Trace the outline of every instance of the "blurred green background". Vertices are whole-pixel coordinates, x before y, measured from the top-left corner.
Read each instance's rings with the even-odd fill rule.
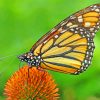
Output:
[[[100,3],[100,1],[98,0],[0,0],[0,100],[5,100],[5,97],[3,96],[4,86],[6,82],[9,78],[15,71],[19,69],[19,61],[17,58],[17,56],[25,52],[29,51],[33,44],[43,35],[57,24],[62,20],[70,15],[75,12],[90,5],[97,3]],[[100,100],[100,59],[100,31],[96,33],[95,42],[96,48],[95,50],[93,59],[92,64],[89,69],[85,72],[77,76],[60,73],[51,71],[49,71],[53,76],[60,90],[59,89],[60,96],[60,100]]]

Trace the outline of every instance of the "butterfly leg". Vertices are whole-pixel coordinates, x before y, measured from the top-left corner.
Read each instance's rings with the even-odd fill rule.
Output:
[[[32,67],[30,65],[28,68],[28,79],[30,77],[29,72]]]
[[[45,70],[39,66],[37,68],[39,71],[43,71],[44,73]]]

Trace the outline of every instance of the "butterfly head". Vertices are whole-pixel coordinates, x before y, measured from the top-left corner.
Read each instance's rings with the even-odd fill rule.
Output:
[[[33,53],[29,52],[28,52],[26,53],[25,53],[17,57],[22,61],[25,62],[31,67],[34,66],[39,66],[40,64],[41,59],[40,56],[34,56]]]

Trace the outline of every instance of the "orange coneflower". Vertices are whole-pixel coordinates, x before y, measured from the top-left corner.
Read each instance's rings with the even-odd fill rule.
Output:
[[[27,66],[23,66],[25,67],[22,67],[19,71],[15,72],[13,76],[9,79],[5,86],[4,93],[7,97],[7,100],[58,100],[58,96],[59,96],[57,92],[58,92],[58,88],[56,88],[56,83],[55,85],[54,81],[49,73],[45,71],[41,71],[39,70],[34,67],[30,68],[29,71],[29,77],[28,74],[28,69],[29,67]]]

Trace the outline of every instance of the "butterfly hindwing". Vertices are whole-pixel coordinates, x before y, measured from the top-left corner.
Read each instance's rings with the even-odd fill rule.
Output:
[[[40,51],[42,55],[41,56],[43,60],[41,64],[41,67],[44,68],[57,71],[65,73],[78,74],[81,72],[82,72],[89,66],[91,62],[92,56],[94,49],[94,44],[92,39],[90,38],[86,38],[84,34],[85,34],[86,31],[83,28],[83,32],[81,35],[80,31],[80,27],[77,31],[77,33],[73,33],[70,29],[65,32],[59,34],[59,36],[57,36],[51,39],[46,43],[44,44],[42,48],[44,48],[48,43],[48,50],[47,48],[45,52],[42,52]],[[51,41],[52,41],[53,41],[52,43]],[[51,43],[50,45],[50,41]]]

